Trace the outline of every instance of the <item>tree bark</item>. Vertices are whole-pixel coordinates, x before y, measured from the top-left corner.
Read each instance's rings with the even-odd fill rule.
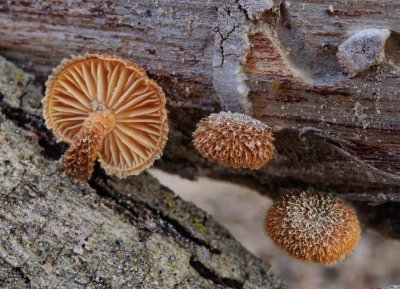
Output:
[[[60,167],[56,159],[64,147],[56,146],[44,127],[40,114],[41,87],[32,83],[33,75],[25,73],[0,57],[0,101],[2,110],[5,114],[0,113],[0,228],[0,288],[7,288],[285,288],[280,281],[269,272],[270,265],[247,252],[229,233],[204,212],[193,205],[182,200],[147,173],[121,180],[105,176],[98,167],[89,184],[69,178]]]
[[[171,131],[164,156],[156,165],[160,168],[193,179],[199,176],[207,176],[247,185],[274,198],[287,190],[304,188],[310,186],[339,193],[345,198],[352,200],[365,224],[371,226],[392,237],[400,238],[400,173],[400,152],[398,83],[400,2],[392,0],[352,1],[333,0],[327,4],[325,0],[274,1],[268,0],[192,1],[133,1],[122,0],[118,1],[13,1],[0,4],[0,53],[44,79],[63,57],[87,52],[117,54],[132,60],[145,67],[149,75],[160,83],[167,95]],[[247,113],[273,127],[277,152],[272,161],[259,171],[234,170],[221,167],[200,157],[191,145],[191,134],[202,117],[222,109]],[[347,74],[337,58],[338,46],[356,32],[365,28],[389,29],[391,34],[384,44],[385,61],[355,75]],[[12,105],[14,100],[9,99],[2,109],[9,118],[24,118],[33,126],[41,127],[41,119],[31,110],[33,104],[15,110]],[[53,145],[51,138],[40,127],[41,140],[53,157],[59,156],[63,148]],[[32,98],[22,98],[22,104],[33,102]]]
[[[152,77],[160,82],[167,94],[172,130],[166,158],[172,160],[164,167],[170,166],[177,171],[181,159],[181,165],[187,166],[188,160],[194,169],[180,173],[185,175],[214,174],[211,164],[200,161],[192,148],[186,146],[197,121],[202,117],[221,108],[247,112],[271,125],[275,130],[277,154],[273,162],[257,173],[226,171],[233,175],[245,175],[257,181],[259,187],[275,187],[285,183],[299,182],[337,189],[343,193],[360,192],[370,194],[396,192],[399,187],[399,166],[400,146],[397,89],[399,75],[396,69],[399,60],[397,27],[400,5],[395,1],[359,1],[348,4],[332,0],[329,5],[321,1],[298,1],[288,4],[282,2],[241,0],[237,1],[154,1],[99,1],[93,2],[65,1],[22,1],[2,3],[0,11],[0,52],[44,79],[63,57],[87,52],[119,54],[144,66]],[[365,27],[388,28],[392,33],[386,45],[386,62],[353,78],[345,75],[335,56],[337,48],[352,32]]]

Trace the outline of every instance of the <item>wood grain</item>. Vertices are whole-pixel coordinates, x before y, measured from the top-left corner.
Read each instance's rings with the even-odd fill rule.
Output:
[[[399,126],[400,98],[398,93],[399,77],[399,45],[400,4],[394,0],[371,1],[335,1],[309,0],[277,2],[255,18],[250,19],[246,8],[235,1],[119,1],[18,1],[2,3],[0,7],[0,53],[38,75],[43,79],[62,58],[86,52],[119,54],[144,66],[148,74],[162,85],[167,95],[171,130],[164,157],[158,164],[161,168],[192,178],[202,175],[226,179],[253,187],[264,193],[274,196],[284,187],[305,187],[312,185],[343,193],[374,196],[397,193],[400,186],[400,141]],[[191,135],[197,121],[210,113],[221,110],[221,99],[215,86],[215,56],[238,62],[241,66],[254,116],[272,126],[275,132],[277,153],[271,163],[259,171],[247,171],[223,169],[200,158],[191,145]],[[365,27],[388,28],[393,32],[386,44],[386,62],[353,78],[346,76],[335,57],[337,46],[357,30]],[[234,36],[248,42],[248,50],[235,54]],[[224,85],[235,88],[236,80],[223,73],[217,77],[225,77]]]

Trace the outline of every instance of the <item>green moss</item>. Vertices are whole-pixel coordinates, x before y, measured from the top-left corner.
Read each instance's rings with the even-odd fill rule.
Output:
[[[138,273],[140,271],[138,267],[132,267],[130,271],[133,273]]]
[[[206,232],[206,228],[203,224],[201,219],[197,217],[195,217],[195,218],[191,220],[191,222],[192,226],[198,230],[198,231],[203,233]]]
[[[172,198],[168,196],[166,201],[168,209],[173,209],[174,207],[174,202]]]
[[[23,155],[23,159],[26,160],[30,159],[30,158],[32,155],[30,152],[26,151],[24,151]]]
[[[25,80],[25,77],[23,72],[22,71],[18,71],[16,74],[15,78],[18,84],[23,84]]]

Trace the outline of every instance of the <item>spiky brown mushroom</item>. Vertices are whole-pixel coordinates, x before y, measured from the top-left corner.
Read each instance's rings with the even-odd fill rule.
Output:
[[[164,95],[161,88],[154,81],[149,79],[142,68],[135,64],[116,56],[88,54],[63,61],[53,72],[46,84],[46,94],[42,101],[43,105],[43,112],[47,127],[52,130],[58,141],[66,142],[71,145],[62,158],[62,162],[68,174],[81,179],[87,179],[92,175],[94,161],[99,158],[101,165],[108,174],[113,174],[122,178],[132,174],[137,174],[153,164],[154,160],[160,156],[167,139],[168,129]]]
[[[265,230],[271,238],[274,243],[290,255],[303,261],[325,264],[332,264],[344,258],[354,249],[358,242],[361,231],[357,216],[351,208],[342,200],[338,196],[313,190],[307,190],[299,194],[291,193],[285,194],[275,201],[272,207],[268,210],[265,222]]]
[[[272,157],[274,150],[273,142],[274,140],[270,127],[258,120],[244,114],[225,112],[215,113],[203,119],[197,124],[197,128],[193,134],[193,143],[195,147],[201,155],[209,159],[214,160],[225,166],[236,168],[241,168],[258,169],[268,162]]]

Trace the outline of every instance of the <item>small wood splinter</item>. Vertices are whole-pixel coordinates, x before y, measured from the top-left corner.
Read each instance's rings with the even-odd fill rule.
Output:
[[[164,95],[161,88],[152,80],[147,77],[143,69],[131,62],[122,59],[116,56],[87,54],[64,61],[55,69],[46,84],[46,94],[42,101],[43,105],[43,112],[47,127],[52,130],[58,141],[66,141],[70,146],[61,161],[67,173],[72,176],[81,179],[89,179],[93,171],[94,163],[98,157],[101,165],[108,174],[114,174],[121,178],[134,174],[138,174],[153,164],[154,160],[160,157],[167,139],[168,129]]]

